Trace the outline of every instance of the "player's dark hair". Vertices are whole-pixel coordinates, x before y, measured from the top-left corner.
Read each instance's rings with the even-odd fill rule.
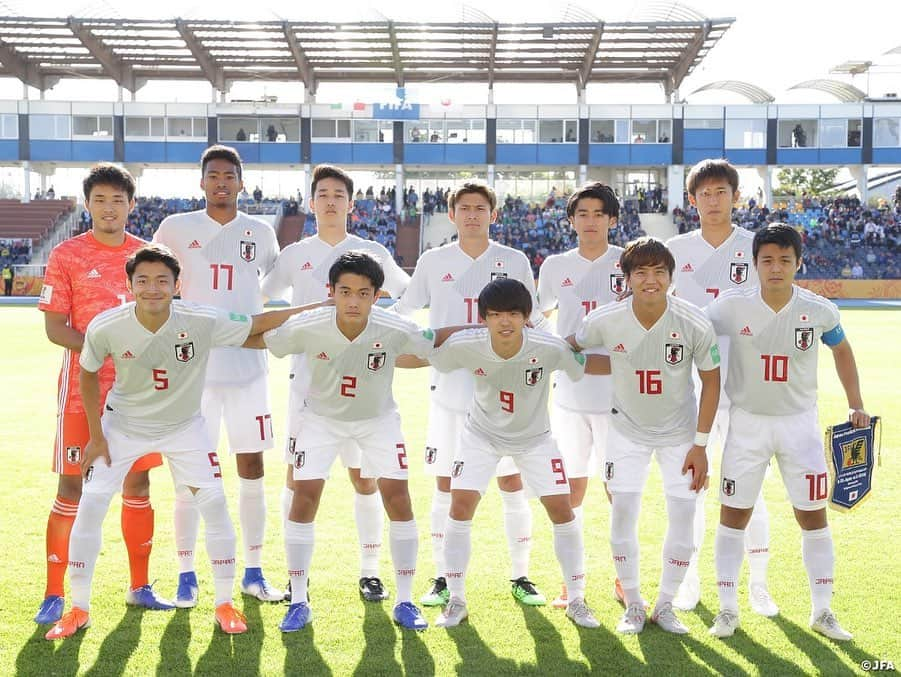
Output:
[[[484,319],[489,311],[502,312],[521,312],[525,318],[529,318],[532,311],[532,297],[525,285],[518,280],[510,278],[497,278],[484,287],[478,297],[478,304],[479,316]]]
[[[737,171],[733,165],[723,158],[704,160],[698,163],[691,169],[687,178],[687,189],[689,194],[694,196],[700,184],[708,180],[715,179],[725,179],[730,185],[734,194],[739,188],[739,176]]]
[[[329,270],[329,285],[334,289],[341,275],[345,273],[356,274],[368,278],[376,291],[380,290],[384,282],[384,272],[379,262],[368,253],[361,251],[349,251],[344,253],[334,262]]]
[[[207,148],[202,154],[201,161],[202,174],[205,174],[208,163],[213,160],[220,159],[228,162],[235,166],[238,179],[242,179],[242,161],[238,152],[234,148],[223,145],[214,145]]]
[[[621,269],[625,275],[630,275],[636,268],[648,266],[652,267],[664,265],[668,270],[671,277],[674,273],[675,261],[671,252],[661,240],[651,237],[645,236],[632,241],[626,247],[620,258]]]
[[[151,262],[163,262],[172,272],[175,280],[178,280],[181,268],[179,261],[175,255],[167,246],[157,243],[150,243],[146,244],[134,252],[127,261],[125,268],[128,280],[132,280],[136,268],[140,263]]]
[[[126,192],[129,201],[135,198],[136,184],[132,175],[125,169],[111,163],[99,163],[91,168],[87,176],[83,181],[83,192],[86,201],[90,199],[91,192],[97,185],[108,185]]]
[[[312,175],[311,192],[310,194],[311,198],[315,198],[316,187],[318,182],[328,178],[333,178],[343,182],[347,190],[349,200],[353,198],[353,190],[354,184],[352,179],[348,173],[342,169],[334,165],[326,164],[319,164],[313,170]]]
[[[759,251],[762,246],[766,244],[775,244],[782,249],[792,248],[799,262],[802,256],[802,240],[800,235],[797,230],[791,226],[783,223],[771,223],[756,232],[753,240],[752,249],[754,262],[756,263]]]
[[[574,216],[580,200],[593,198],[601,201],[603,205],[602,213],[612,218],[619,218],[620,206],[619,201],[611,187],[600,182],[594,182],[585,185],[571,195],[567,202],[566,209],[567,215],[571,220]]]
[[[471,194],[477,194],[483,196],[489,203],[491,211],[494,211],[497,205],[497,199],[495,191],[485,183],[474,181],[470,181],[465,183],[451,194],[448,199],[448,210],[454,210],[456,204],[464,195]]]

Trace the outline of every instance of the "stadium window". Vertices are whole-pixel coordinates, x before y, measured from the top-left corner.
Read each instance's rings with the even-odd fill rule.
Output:
[[[56,140],[65,139],[67,140],[71,138],[71,130],[70,126],[72,118],[68,115],[36,114],[29,116],[29,133],[30,139],[37,140]]]
[[[351,119],[313,119],[311,127],[313,141],[351,141]]]
[[[405,122],[404,125],[406,142],[413,143],[439,143],[444,142],[445,134],[444,119],[432,119],[430,120],[421,120]]]
[[[300,139],[299,119],[295,117],[280,117],[278,118],[262,118],[260,122],[260,128],[263,132],[261,140],[268,143],[281,143],[290,142],[297,143]]]
[[[536,132],[537,120],[502,119],[498,119],[496,130],[496,143],[536,144]]]
[[[644,143],[657,143],[657,120],[632,120],[631,140],[633,144]]]
[[[898,147],[901,143],[901,134],[899,134],[899,124],[901,121],[897,118],[882,117],[874,119],[874,146],[879,147]]]
[[[818,146],[818,127],[817,120],[807,119],[788,119],[784,120],[779,120],[778,125],[777,145],[781,148],[800,148],[809,147],[814,148]]]
[[[485,121],[481,119],[448,119],[446,122],[446,143],[485,143]]]
[[[113,125],[112,116],[77,115],[73,117],[73,137],[107,137],[111,138],[113,135]]]
[[[0,117],[0,138],[5,139],[18,139],[18,116],[14,114],[2,114]]]
[[[161,117],[125,117],[125,138],[159,138],[161,139],[165,137],[165,120]]]
[[[171,140],[184,139],[207,138],[207,122],[206,118],[175,117],[167,118],[168,128],[167,138]]]
[[[614,143],[616,136],[616,121],[611,119],[609,120],[591,120],[589,124],[589,137],[590,143]]]
[[[578,143],[578,122],[575,120],[539,120],[539,143]]]
[[[735,149],[766,149],[766,137],[767,121],[763,119],[727,119],[725,123],[725,147]]]
[[[257,143],[261,140],[259,130],[259,120],[255,118],[225,117],[219,117],[219,140],[230,142],[244,142]]]
[[[861,133],[862,125],[860,119],[820,119],[820,147],[829,148],[860,147],[861,143]]]
[[[722,118],[710,119],[684,119],[684,129],[723,129],[724,124]]]
[[[352,121],[354,142],[363,143],[393,143],[393,121],[385,121],[362,119],[356,119]]]
[[[657,120],[657,143],[672,143],[672,120]],[[720,128],[722,124],[720,120]]]

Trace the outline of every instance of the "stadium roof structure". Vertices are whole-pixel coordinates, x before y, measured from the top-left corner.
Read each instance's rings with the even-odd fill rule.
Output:
[[[845,103],[854,103],[864,101],[867,97],[866,93],[850,84],[836,80],[828,79],[816,79],[802,82],[792,86],[789,90],[798,89],[809,89],[821,91],[830,94]]]
[[[389,19],[340,23],[316,21],[235,21],[192,19],[129,19],[0,17],[0,75],[11,76],[43,91],[62,78],[109,78],[133,93],[148,80],[204,79],[223,92],[231,81],[299,81],[313,94],[321,82],[405,83],[450,81],[455,82],[570,82],[583,89],[588,83],[660,83],[669,95],[693,71],[734,22],[732,18],[711,19],[692,13],[676,12],[657,20],[607,22],[589,16],[544,23],[502,23],[480,16],[461,22],[414,22]]]
[[[735,80],[722,80],[709,83],[695,90],[691,94],[707,91],[719,90],[732,92],[743,96],[755,104],[771,103],[776,100],[770,93],[758,86],[747,82]]]

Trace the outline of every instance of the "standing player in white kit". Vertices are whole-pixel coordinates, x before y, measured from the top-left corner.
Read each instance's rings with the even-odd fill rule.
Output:
[[[328,273],[333,263],[344,253],[351,250],[368,252],[380,263],[385,277],[382,288],[397,299],[411,280],[381,244],[347,233],[347,221],[354,208],[352,178],[339,167],[322,164],[313,169],[310,196],[310,207],[316,218],[316,235],[301,240],[286,247],[280,254],[273,269],[263,282],[263,293],[270,298],[281,298],[290,290],[292,305],[301,305],[325,300],[329,293]],[[375,479],[360,477],[360,449],[351,443],[339,452],[355,490],[354,513],[361,547],[360,594],[367,602],[387,599],[388,595],[378,574],[383,530],[383,511]],[[286,485],[282,497],[283,520],[287,520],[293,496],[294,454],[302,445],[303,432],[298,424],[310,383],[309,357],[304,353],[292,355],[289,391],[286,457],[288,463]]]
[[[713,159],[700,162],[693,167],[687,178],[688,201],[698,209],[700,229],[674,237],[667,242],[676,262],[673,286],[675,295],[704,309],[720,294],[731,289],[757,288],[759,283],[750,266],[753,233],[732,223],[732,210],[739,198],[739,176],[737,171],[726,159]],[[749,563],[749,601],[754,611],[768,617],[778,615],[778,608],[769,594],[766,577],[769,554],[769,527],[766,506],[761,495],[756,502],[751,522],[745,532],[745,545]],[[673,603],[674,608],[686,611],[694,610],[700,598],[701,590],[698,563],[705,536],[705,489],[698,497],[698,507],[695,513],[694,538],[695,547],[686,576]],[[722,390],[713,431],[720,447],[724,444],[729,421],[729,398]],[[729,342],[728,337],[718,337],[724,375],[728,364]]]
[[[498,278],[511,278],[521,281],[534,297],[534,278],[529,261],[522,252],[489,240],[489,227],[497,218],[497,197],[490,187],[480,182],[466,182],[451,195],[448,202],[448,214],[457,227],[459,241],[424,252],[420,257],[408,288],[394,309],[405,316],[428,305],[430,309],[429,324],[435,328],[479,323],[478,297],[485,285]],[[432,501],[431,524],[432,544],[436,575],[432,589],[420,599],[424,606],[439,606],[447,603],[449,595],[444,574],[444,529],[451,503],[451,467],[457,451],[468,407],[473,395],[473,376],[470,370],[459,369],[448,373],[433,373],[425,458],[425,473],[436,476],[436,490]],[[504,522],[511,558],[512,595],[527,605],[544,605],[545,598],[528,578],[529,557],[531,548],[532,516],[517,469],[509,458],[503,458],[497,468],[498,483],[504,508]],[[540,329],[546,322],[533,297],[532,324]]]
[[[608,231],[616,226],[619,215],[619,202],[612,188],[601,183],[590,183],[571,195],[567,204],[567,214],[578,237],[578,247],[564,253],[549,256],[541,266],[538,287],[539,308],[548,317],[555,307],[559,310],[556,321],[557,335],[566,337],[576,332],[583,318],[594,309],[616,300],[627,289],[619,261],[623,248],[608,244]],[[572,381],[565,370],[558,370],[556,375],[552,412],[552,431],[564,459],[571,489],[571,504],[574,512],[581,522],[588,482],[603,465],[612,394],[612,384],[609,376],[586,376],[579,381]],[[569,600],[565,586],[562,593],[552,604],[556,608],[565,608]]]
[[[243,188],[241,158],[233,148],[213,145],[203,153],[201,186],[206,196],[205,210],[168,216],[160,225],[153,239],[171,248],[183,266],[182,299],[240,313],[255,314],[263,309],[260,279],[272,269],[279,251],[274,229],[269,224],[237,211],[237,199]],[[281,601],[284,593],[268,585],[261,568],[266,516],[263,451],[274,447],[273,428],[269,401],[266,353],[237,347],[215,348],[210,357],[202,408],[214,447],[218,447],[220,425],[225,420],[230,450],[235,456],[239,482],[239,520],[244,548],[245,571],[242,582],[242,591],[263,601]],[[193,607],[197,604],[198,589],[194,561],[199,516],[193,495],[183,489],[175,496],[175,536],[180,572],[175,602],[178,607]]]

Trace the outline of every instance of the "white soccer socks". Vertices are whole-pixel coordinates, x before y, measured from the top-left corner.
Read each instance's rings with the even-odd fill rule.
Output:
[[[802,530],[802,557],[809,581],[813,615],[817,616],[822,611],[830,608],[833,589],[834,565],[835,561],[833,543],[829,526],[815,530]]]
[[[206,549],[211,563],[216,606],[231,601],[233,596],[233,586],[235,575],[236,535],[229,513],[223,487],[220,485],[214,488],[200,488],[195,495],[197,509],[204,519],[206,538]]]
[[[572,521],[562,524],[553,524],[554,549],[567,588],[569,600],[584,598],[586,584],[585,577],[584,548],[581,519],[575,517]]]
[[[292,604],[303,602],[307,602],[307,589],[309,573],[309,569],[312,559],[314,543],[314,524],[296,522],[288,520],[285,524],[284,533],[285,538],[286,560],[291,584]]]
[[[200,516],[196,506],[194,494],[185,485],[178,485],[175,490],[174,513],[174,538],[176,546],[178,563],[180,573],[191,572],[195,571],[195,562],[194,553],[198,536]]]
[[[511,574],[510,578],[514,580],[528,575],[531,548],[532,526],[532,513],[527,499],[523,490],[509,492],[500,490],[503,507],[504,524],[511,560]]]
[[[377,577],[379,572],[379,560],[382,543],[382,536],[384,520],[384,513],[380,493],[377,491],[371,494],[354,493],[354,512],[361,552],[360,577]]]
[[[96,563],[102,544],[102,524],[107,512],[112,496],[83,493],[79,503],[76,517],[73,524],[69,542],[69,567],[71,606],[90,611],[91,585]]]
[[[737,589],[739,575],[744,554],[745,530],[735,529],[719,524],[716,529],[715,552],[715,562],[720,610],[729,610],[737,613],[738,609]]]
[[[262,552],[265,535],[266,510],[264,478],[248,479],[239,477],[239,496],[238,500],[239,518],[244,549],[244,562],[245,568],[260,568],[262,564]]]
[[[415,574],[419,541],[418,531],[415,520],[401,522],[397,521],[389,521],[389,541],[395,573],[396,587],[396,603],[412,602],[412,585]]]
[[[769,558],[769,522],[767,508],[761,491],[754,506],[751,518],[745,530],[744,544],[749,564],[750,583],[766,585],[766,577]]]
[[[698,503],[696,499],[684,499],[666,496],[668,527],[662,550],[662,567],[660,589],[657,605],[659,607],[673,600],[683,579],[685,578],[693,551],[694,514]]]
[[[641,502],[641,494],[633,492],[624,493],[619,492],[612,495],[610,545],[615,568],[623,589],[626,606],[642,603],[639,591],[639,547],[637,527]]]
[[[430,518],[433,561],[437,577],[445,577],[445,559],[444,555],[445,543],[445,528],[449,515],[451,500],[451,493],[441,491],[436,488],[433,497]]]
[[[465,577],[471,554],[471,540],[472,520],[458,521],[448,516],[446,520],[444,544],[445,570],[439,573],[445,576],[450,597],[458,599],[465,602]]]

